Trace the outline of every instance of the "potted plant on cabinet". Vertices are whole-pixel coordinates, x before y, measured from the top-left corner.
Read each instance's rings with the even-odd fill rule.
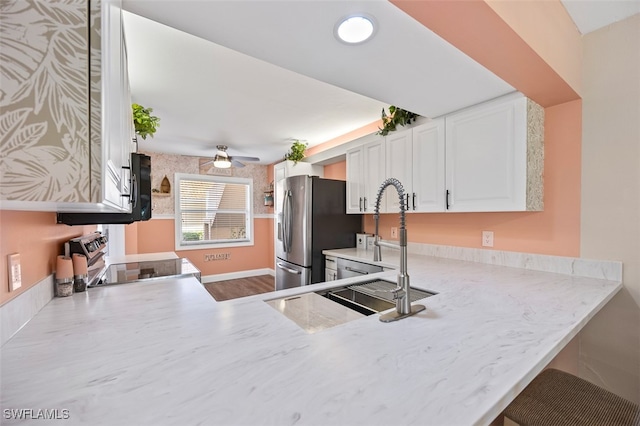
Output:
[[[146,108],[138,104],[134,103],[132,105],[134,126],[136,134],[141,136],[144,140],[148,136],[153,137],[159,125],[160,118],[151,115],[153,108]]]
[[[290,151],[284,155],[285,160],[292,160],[296,165],[298,161],[302,160],[305,156],[304,154],[308,143],[303,143],[298,140],[294,140],[291,147]]]
[[[386,136],[391,131],[397,131],[397,125],[404,126],[414,121],[419,115],[414,113],[397,107],[392,104],[389,108],[389,116],[386,113],[383,107],[382,112],[382,116],[383,126],[376,134],[383,136]]]

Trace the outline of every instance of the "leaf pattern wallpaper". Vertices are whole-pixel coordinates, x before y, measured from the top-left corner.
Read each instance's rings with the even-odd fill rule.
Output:
[[[90,89],[97,90],[99,103],[100,77],[98,61],[97,85],[93,79],[89,81],[89,55],[88,30],[99,32],[99,14],[89,13],[87,0],[0,0],[0,197],[5,200],[72,202],[92,202],[90,185],[96,176],[89,175],[97,169],[90,166],[90,127],[89,110]],[[95,141],[93,151],[100,152],[100,133]],[[97,107],[97,125],[100,130],[100,109]],[[100,167],[97,168],[99,186]]]

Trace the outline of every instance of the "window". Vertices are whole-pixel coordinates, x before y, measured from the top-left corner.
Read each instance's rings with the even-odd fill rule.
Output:
[[[176,174],[175,226],[176,238],[176,250],[228,247],[233,246],[253,245],[252,220],[252,206],[253,180],[245,178],[235,178],[201,175]]]

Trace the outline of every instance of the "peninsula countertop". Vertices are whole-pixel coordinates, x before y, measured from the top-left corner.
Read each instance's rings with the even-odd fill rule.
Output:
[[[384,424],[456,425],[489,424],[621,287],[621,282],[557,274],[425,256],[420,262],[410,262],[412,286],[439,293],[422,301],[427,311],[394,323],[381,323],[376,314],[310,334],[263,301],[365,280],[373,276],[347,279],[217,303],[194,277],[109,286],[53,300],[1,349],[1,401],[5,423],[12,423],[5,410],[68,410],[64,424],[119,425],[198,425],[321,424],[325,425]],[[394,270],[373,275],[394,279]]]

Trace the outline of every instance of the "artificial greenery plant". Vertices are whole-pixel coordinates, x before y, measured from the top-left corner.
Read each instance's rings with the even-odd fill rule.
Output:
[[[135,125],[135,133],[139,135],[144,139],[149,135],[153,137],[159,125],[160,118],[151,115],[153,108],[145,108],[138,104],[134,103],[132,104],[134,127]]]
[[[303,143],[298,140],[294,140],[291,147],[290,151],[285,154],[284,159],[294,161],[294,165],[305,157],[304,153],[309,143]]]
[[[383,125],[376,134],[380,135],[385,136],[391,131],[396,131],[398,125],[404,126],[414,121],[419,115],[403,109],[391,105],[389,108],[389,115],[387,115],[383,107],[381,117],[382,117]]]

